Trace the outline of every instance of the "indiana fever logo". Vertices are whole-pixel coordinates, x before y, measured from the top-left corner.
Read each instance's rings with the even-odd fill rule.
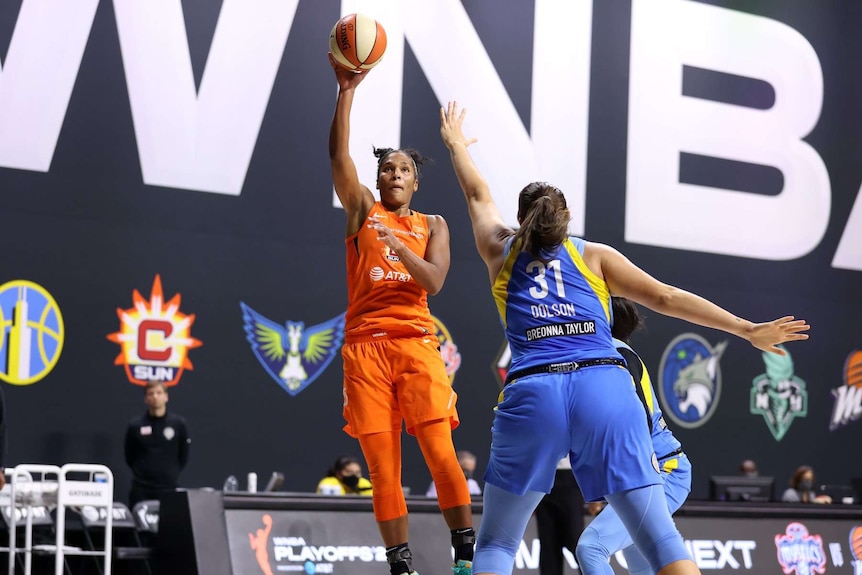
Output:
[[[180,312],[181,295],[177,294],[166,303],[160,278],[156,274],[148,301],[137,290],[133,290],[133,307],[126,309],[117,308],[117,314],[120,320],[120,331],[108,335],[107,339],[121,346],[121,351],[114,361],[115,365],[124,365],[129,382],[138,385],[144,385],[151,380],[161,381],[167,386],[177,385],[185,369],[194,369],[188,357],[189,350],[201,346],[203,342],[191,336],[191,327],[195,320],[195,314],[187,315]]]
[[[810,535],[806,526],[801,523],[794,522],[787,525],[785,533],[774,535],[778,561],[782,568],[784,574],[789,575],[795,572],[796,575],[812,575],[816,573],[825,574],[826,558],[821,535]]]
[[[323,323],[306,327],[305,322],[286,321],[283,326],[265,317],[241,301],[241,304],[245,332],[253,353],[269,375],[291,396],[297,395],[321,375],[337,354],[343,341],[344,323],[345,313]]]
[[[666,415],[677,424],[686,428],[696,428],[706,423],[712,416],[718,404],[722,385],[721,370],[719,361],[727,345],[726,340],[712,347],[703,337],[693,333],[685,333],[672,340],[663,353],[659,370],[659,395]]]
[[[461,364],[461,355],[448,330],[441,320],[432,316],[435,328],[435,333],[440,343],[440,351],[446,367],[446,371],[451,383],[453,383],[455,375]]]

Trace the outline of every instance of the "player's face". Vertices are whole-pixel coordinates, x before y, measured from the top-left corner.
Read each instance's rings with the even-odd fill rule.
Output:
[[[386,203],[392,205],[401,205],[408,204],[413,194],[419,188],[413,161],[407,154],[399,151],[390,153],[384,160],[380,167],[378,178],[377,187],[380,191],[381,199]]]

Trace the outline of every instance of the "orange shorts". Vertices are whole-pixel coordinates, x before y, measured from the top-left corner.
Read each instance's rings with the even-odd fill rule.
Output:
[[[432,336],[388,339],[344,344],[342,348],[344,367],[344,417],[347,423],[343,430],[354,438],[365,434],[402,430],[402,418],[410,434],[415,435],[415,425],[428,421],[448,418],[453,429],[459,424],[456,406],[457,395],[453,389],[440,353],[438,339]]]

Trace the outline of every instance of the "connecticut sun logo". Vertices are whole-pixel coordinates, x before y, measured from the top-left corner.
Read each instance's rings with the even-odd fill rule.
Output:
[[[124,365],[130,383],[144,386],[149,380],[162,381],[167,387],[176,385],[185,369],[193,370],[193,366],[188,357],[188,350],[202,346],[201,341],[190,336],[190,329],[195,319],[194,314],[188,315],[178,312],[182,296],[178,293],[169,301],[165,303],[160,276],[156,275],[148,302],[137,290],[133,290],[133,308],[116,310],[120,320],[120,331],[108,335],[107,339],[121,345],[121,352],[115,360],[115,365]]]
[[[441,320],[432,315],[432,319],[435,327],[435,334],[440,343],[440,351],[444,361],[446,368],[447,375],[449,376],[450,382],[454,382],[455,374],[460,367],[461,363],[461,355],[448,330]]]
[[[0,379],[14,385],[30,385],[44,378],[55,366],[61,354],[64,341],[64,323],[59,307],[50,293],[38,284],[25,280],[14,280],[0,286],[0,325],[3,329],[0,333]]]

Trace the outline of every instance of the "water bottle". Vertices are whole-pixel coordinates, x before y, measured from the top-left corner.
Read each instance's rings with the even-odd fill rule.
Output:
[[[223,488],[223,492],[234,492],[238,491],[239,485],[238,479],[233,475],[231,475],[225,480]]]
[[[256,472],[249,472],[247,476],[247,492],[252,493],[257,493],[257,480],[258,478]]]

